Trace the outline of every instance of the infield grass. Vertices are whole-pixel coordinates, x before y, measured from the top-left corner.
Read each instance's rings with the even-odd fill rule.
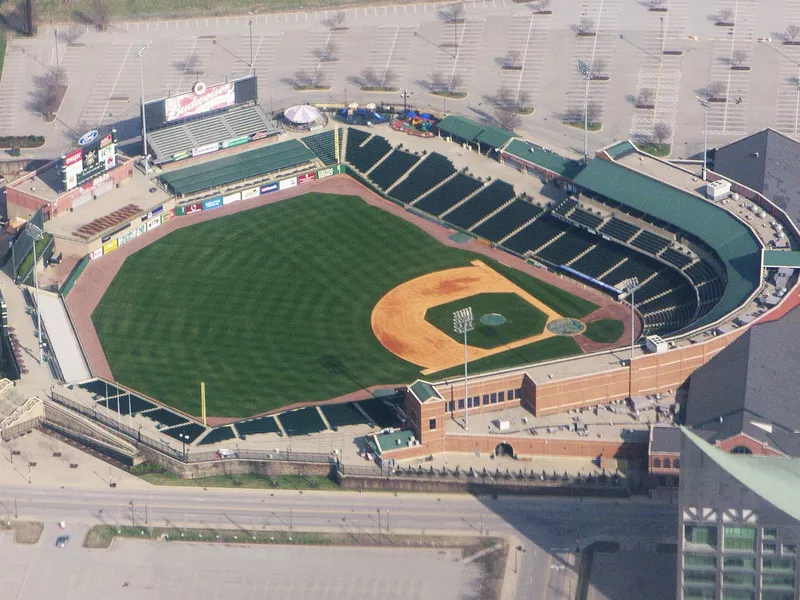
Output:
[[[463,342],[463,335],[454,332],[453,323],[453,312],[470,306],[473,310],[475,330],[468,334],[468,344],[479,348],[492,349],[522,339],[542,333],[548,316],[515,293],[486,293],[476,295],[433,307],[426,312],[425,319],[450,337],[459,342]],[[506,319],[505,323],[495,326],[486,325],[481,322],[480,317],[490,313],[499,313]]]
[[[592,340],[599,343],[613,343],[619,340],[623,333],[624,329],[623,323],[618,320],[612,319],[601,319],[601,320],[590,322],[586,324],[586,329],[583,335]]]
[[[329,399],[373,385],[407,383],[418,377],[421,369],[384,349],[371,330],[371,313],[378,300],[397,285],[427,273],[468,265],[479,258],[504,273],[514,272],[515,282],[528,291],[542,282],[469,252],[444,246],[420,229],[355,197],[313,193],[179,229],[128,257],[91,317],[116,380],[190,414],[199,415],[199,386],[205,381],[208,415],[243,417],[283,407],[294,402]],[[529,349],[521,348],[475,362],[475,367],[487,368],[580,351],[571,339]],[[543,301],[562,314],[567,312],[551,297]],[[560,298],[569,304],[579,301],[568,293]]]

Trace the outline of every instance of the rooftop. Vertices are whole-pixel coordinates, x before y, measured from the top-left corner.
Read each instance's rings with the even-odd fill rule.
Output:
[[[554,152],[545,149],[530,142],[522,140],[513,139],[503,151],[503,152],[539,166],[567,178],[572,179],[581,171],[582,165],[577,161],[563,157]]]
[[[453,136],[475,143],[481,143],[494,148],[501,148],[512,138],[514,134],[505,130],[491,126],[482,124],[467,118],[457,115],[451,115],[444,118],[438,125],[440,130]]]

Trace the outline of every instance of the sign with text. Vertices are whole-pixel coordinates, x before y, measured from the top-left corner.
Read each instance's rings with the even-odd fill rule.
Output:
[[[102,246],[90,253],[90,259],[93,260],[97,259],[103,256],[103,248]]]
[[[202,210],[208,210],[220,207],[223,205],[223,197],[219,196],[214,198],[203,201],[202,206]]]
[[[175,96],[164,100],[166,121],[168,122],[202,114],[211,111],[235,105],[235,86],[234,81],[208,87],[198,83],[192,92]]]
[[[261,194],[264,194],[276,191],[279,189],[279,184],[276,182],[261,186]]]
[[[289,189],[293,187],[297,186],[297,177],[293,177],[291,178],[280,181],[279,185],[279,189],[282,190]]]
[[[260,191],[259,186],[251,189],[245,190],[241,192],[241,199],[244,200],[250,199],[256,197],[260,195]]]
[[[217,151],[219,148],[219,143],[217,142],[204,145],[197,148],[192,149],[191,153],[193,157],[195,157],[203,155]]]
[[[108,254],[110,252],[114,250],[118,247],[118,243],[116,239],[114,239],[104,244],[102,248],[104,254]]]
[[[230,204],[242,200],[242,195],[240,191],[235,193],[223,196],[223,204]]]
[[[305,173],[298,176],[298,183],[301,184],[309,183],[314,181],[315,179],[315,173],[311,172],[312,173]]]
[[[185,207],[184,211],[185,210],[184,214],[187,215],[195,214],[203,211],[203,205],[200,203],[196,203]]]

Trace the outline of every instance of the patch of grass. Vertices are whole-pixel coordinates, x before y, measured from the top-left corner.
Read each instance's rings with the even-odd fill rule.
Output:
[[[581,353],[580,348],[572,337],[562,336],[555,336],[498,354],[469,362],[469,368],[471,372],[482,372],[560,358]],[[463,375],[463,365],[425,376],[432,381],[459,374]]]
[[[0,21],[0,76],[1,78],[3,69],[6,50],[7,44],[7,27],[4,22]]]
[[[253,489],[282,489],[334,491],[342,489],[337,483],[328,477],[320,476],[287,475],[269,476],[255,474],[225,475],[188,479],[181,478],[170,472],[163,471],[139,474],[140,478],[155,485],[169,486],[234,487]]]
[[[624,330],[624,324],[618,320],[612,319],[603,319],[587,323],[587,327],[583,334],[593,341],[600,343],[613,343],[619,340]]]
[[[495,270],[510,280],[521,288],[564,317],[576,318],[580,319],[598,309],[597,305],[548,283],[530,276],[522,272],[493,261],[483,260]]]
[[[432,95],[456,100],[462,100],[468,98],[468,92],[436,91],[431,92]]]
[[[641,151],[652,155],[658,157],[665,157],[669,156],[671,149],[670,144],[648,143],[635,144]]]
[[[453,331],[453,312],[470,306],[473,310],[475,330],[469,333],[468,344],[482,348],[493,348],[542,333],[548,316],[515,293],[488,293],[476,295],[434,307],[426,312],[425,319],[452,338],[459,342],[463,341],[463,336]],[[481,316],[490,313],[500,313],[507,321],[499,326],[484,325],[480,320]]]
[[[4,520],[0,525],[0,529],[11,529],[14,535],[14,543],[35,545],[40,539],[43,528],[43,523],[36,521],[10,521],[10,528],[7,525],[7,521]]]
[[[584,129],[584,121],[577,121],[563,120],[562,123],[568,126],[582,130]],[[602,128],[602,122],[588,122],[588,132],[599,132]]]
[[[411,381],[420,375],[420,368],[390,353],[374,336],[371,326],[371,312],[380,298],[397,285],[430,272],[465,266],[482,255],[444,246],[418,228],[354,196],[309,194],[177,230],[127,258],[91,317],[117,380],[191,414],[199,414],[198,381],[206,381],[208,415],[242,417],[272,410],[294,402],[329,399],[378,383]],[[562,314],[580,313],[594,305],[505,266],[497,270]]]

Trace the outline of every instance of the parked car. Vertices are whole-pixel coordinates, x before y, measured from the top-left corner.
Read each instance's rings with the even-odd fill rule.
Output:
[[[57,538],[56,542],[56,546],[60,548],[64,548],[69,543],[70,537],[65,535],[66,536],[61,536]]]

